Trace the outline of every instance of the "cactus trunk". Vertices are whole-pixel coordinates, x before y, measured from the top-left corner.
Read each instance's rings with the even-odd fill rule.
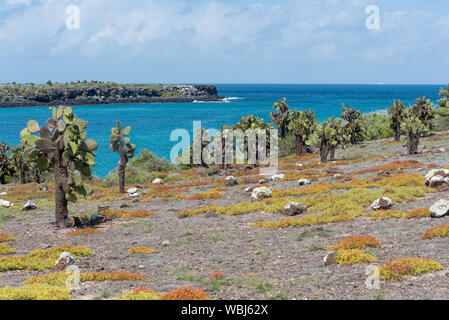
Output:
[[[296,155],[299,156],[305,155],[306,151],[305,145],[304,144],[300,136],[296,136]]]
[[[332,147],[330,148],[330,152],[329,156],[331,161],[334,161],[335,159],[335,155],[336,147]]]
[[[68,174],[67,167],[62,166],[62,151],[58,151],[55,161],[56,159],[54,176],[55,178],[55,217],[58,228],[62,228],[67,227],[68,215],[68,201],[67,201],[63,186],[63,182],[65,179],[68,180]]]
[[[320,159],[322,163],[327,162],[327,158],[329,153],[329,146],[327,142],[326,141],[322,141],[320,147]]]
[[[34,172],[35,180],[36,183],[40,184],[41,182],[40,176],[40,172],[39,169],[36,168]]]
[[[401,138],[400,130],[399,128],[399,130],[395,132],[395,134],[394,141],[396,142],[400,142],[400,136]]]
[[[419,137],[416,135],[412,134],[408,134],[407,149],[409,154],[417,154],[418,152]]]
[[[125,193],[125,177],[126,163],[122,163],[122,160],[119,164],[118,172],[119,184],[120,193]]]

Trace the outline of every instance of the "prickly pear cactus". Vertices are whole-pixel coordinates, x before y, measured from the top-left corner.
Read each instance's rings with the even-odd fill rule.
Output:
[[[428,98],[427,100],[425,96],[424,97],[418,98],[416,100],[416,104],[411,107],[411,112],[421,120],[421,122],[431,130],[432,128],[432,121],[435,117],[435,111],[433,108],[433,103]]]
[[[333,116],[326,121],[320,124],[317,128],[315,134],[312,139],[308,140],[307,143],[309,145],[318,145],[320,149],[320,154],[321,162],[326,162],[328,157],[329,153],[332,153],[331,158],[333,158],[334,152],[338,145],[344,145],[350,138],[344,134],[344,129],[342,123],[340,119],[336,119],[335,120]]]
[[[441,89],[438,95],[442,97],[441,98],[438,102],[439,103],[439,107],[436,112],[436,119],[440,130],[447,130],[449,127],[449,84],[446,89],[442,88]]]
[[[406,109],[403,121],[401,125],[401,129],[406,135],[406,139],[407,149],[409,154],[416,154],[418,151],[419,140],[421,136],[429,133],[430,131],[429,127],[425,125],[417,115],[413,111],[410,107]]]
[[[286,98],[284,97],[283,99],[279,100],[273,104],[272,111],[271,113],[270,111],[269,117],[272,121],[273,124],[275,124],[280,133],[281,138],[285,138],[288,133],[289,117],[291,113],[289,106],[286,102]]]
[[[360,142],[364,140],[365,130],[362,125],[363,119],[362,115],[360,110],[353,109],[352,105],[348,110],[345,106],[345,104],[342,104],[342,111],[341,117],[346,123],[344,127],[345,133],[349,138],[351,144],[355,145]]]
[[[0,145],[0,184],[6,184],[7,177],[13,175],[15,171],[13,165],[13,164],[10,153],[11,153],[11,149],[6,142],[3,141]]]
[[[395,141],[400,141],[401,131],[401,123],[404,116],[404,114],[405,108],[403,102],[400,100],[396,100],[396,98],[393,105],[388,111],[388,113],[390,117],[390,126],[394,131]]]
[[[32,120],[29,121],[26,128],[22,130],[20,134],[23,141],[31,146],[26,148],[23,155],[25,160],[35,162],[40,171],[44,171],[53,166],[55,179],[55,215],[58,226],[63,227],[69,226],[67,206],[68,202],[74,202],[78,200],[76,194],[84,196],[92,194],[93,190],[90,185],[83,183],[83,176],[87,177],[91,176],[91,167],[96,165],[94,152],[98,147],[98,143],[91,139],[86,139],[87,135],[85,130],[88,124],[86,121],[78,118],[73,113],[71,107],[51,107],[52,113],[52,117],[47,120],[46,126],[40,127],[36,121]],[[33,134],[39,133],[39,137]]]
[[[117,127],[111,128],[110,145],[110,150],[113,152],[118,152],[120,156],[120,160],[118,164],[119,168],[118,172],[119,180],[119,184],[120,192],[123,193],[125,192],[125,173],[127,162],[135,156],[136,145],[130,143],[130,139],[126,137],[131,133],[131,127],[129,126],[123,129],[121,125],[120,121],[117,121]]]
[[[316,121],[314,112],[310,109],[309,111],[297,111],[295,110],[292,114],[288,129],[295,135],[296,139],[296,154],[299,156],[305,154],[307,149],[306,144],[307,140],[311,137],[312,134],[316,129],[318,121],[317,119]]]

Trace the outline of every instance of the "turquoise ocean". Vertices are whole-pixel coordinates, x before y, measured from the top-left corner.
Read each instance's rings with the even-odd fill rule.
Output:
[[[171,132],[176,129],[186,129],[193,135],[193,121],[201,121],[204,127],[219,129],[220,125],[233,125],[246,115],[253,114],[266,120],[274,102],[285,96],[291,109],[302,110],[312,108],[321,122],[332,116],[338,117],[341,113],[341,104],[351,105],[365,113],[388,109],[393,103],[394,99],[402,99],[406,106],[414,103],[417,97],[425,96],[436,104],[439,90],[443,85],[323,85],[263,84],[217,84],[219,95],[227,98],[224,102],[200,103],[140,104],[121,105],[75,106],[74,111],[78,117],[88,120],[87,136],[98,141],[100,146],[97,152],[97,165],[94,169],[94,174],[103,178],[118,165],[119,155],[109,151],[109,138],[110,130],[120,119],[123,126],[132,125],[131,139],[139,150],[146,148],[161,157],[169,158],[171,148],[178,142],[169,141]],[[31,108],[0,108],[0,139],[11,144],[18,144],[20,131],[26,126],[28,120],[33,119],[43,125],[50,116],[50,110],[46,107],[33,107]]]

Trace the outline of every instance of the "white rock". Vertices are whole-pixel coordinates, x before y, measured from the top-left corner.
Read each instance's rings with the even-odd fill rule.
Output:
[[[256,200],[260,200],[273,197],[272,196],[272,192],[269,188],[265,187],[261,187],[259,188],[253,189],[251,197]]]
[[[449,177],[449,170],[447,169],[432,169],[426,174],[425,179],[425,184],[428,186],[432,177],[437,176],[441,176],[444,178],[445,178]]]
[[[0,192],[0,196],[5,196],[8,194],[6,192],[2,192],[1,194]]]
[[[336,252],[330,252],[323,258],[323,262],[325,266],[337,264],[336,257]]]
[[[1,199],[0,200],[0,205],[1,207],[5,207],[7,208],[11,207],[12,203],[11,205],[11,202]]]
[[[133,194],[134,194],[139,190],[135,187],[134,187],[132,188],[131,188],[127,190],[127,193],[132,195]]]
[[[449,201],[447,200],[441,199],[433,205],[430,209],[431,217],[436,218],[440,218],[444,216],[449,214]]]
[[[294,216],[299,215],[307,211],[307,207],[305,205],[295,202],[291,202],[285,206],[283,211],[283,215],[292,216]]]
[[[439,148],[438,150],[441,152],[446,152],[446,149],[444,148]]]
[[[59,265],[62,269],[69,265],[71,265],[75,263],[76,261],[74,257],[73,258],[69,252],[62,252],[60,256],[54,265],[55,266]]]
[[[274,181],[278,181],[285,178],[285,174],[277,174],[279,175],[275,175],[271,176],[270,180]]]
[[[343,175],[341,174],[335,174],[333,177],[337,179],[343,178]]]
[[[303,167],[303,164],[298,162],[298,163],[295,164],[296,167]]]
[[[163,185],[163,183],[162,179],[158,179],[160,178],[154,180],[153,179],[152,184],[156,184]]]
[[[233,186],[238,184],[237,179],[233,176],[229,176],[225,178],[225,185],[228,186]]]
[[[431,188],[435,188],[443,184],[449,184],[449,178],[445,178],[439,175],[435,175],[430,179],[429,184],[428,186]]]
[[[306,185],[310,185],[311,183],[311,181],[307,179],[299,179],[298,181],[298,185],[301,186]]]
[[[22,211],[33,210],[37,209],[37,205],[31,201],[29,199],[23,206],[21,209]]]
[[[252,187],[248,187],[243,190],[246,192],[250,192],[251,188]]]
[[[383,197],[378,199],[372,203],[371,208],[374,210],[387,210],[392,208],[393,204],[392,200],[386,197]]]
[[[141,196],[141,193],[137,192],[132,194],[131,195],[132,198],[137,198]]]
[[[168,240],[166,240],[162,242],[162,246],[169,246],[170,245],[170,241]]]

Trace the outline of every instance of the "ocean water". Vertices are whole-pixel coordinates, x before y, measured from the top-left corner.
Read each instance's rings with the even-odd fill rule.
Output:
[[[98,141],[100,146],[97,152],[97,166],[93,168],[94,174],[103,178],[118,165],[119,155],[109,151],[109,140],[110,130],[119,119],[124,126],[132,125],[131,141],[137,145],[138,151],[145,148],[155,153],[160,157],[169,158],[171,148],[178,142],[169,141],[171,132],[176,129],[187,129],[193,137],[193,121],[201,121],[203,126],[219,129],[220,125],[233,125],[246,115],[253,114],[266,120],[274,102],[285,96],[291,109],[301,110],[311,108],[315,111],[317,117],[321,122],[332,116],[338,117],[341,113],[341,103],[345,103],[348,107],[352,105],[364,113],[388,109],[396,98],[403,100],[406,106],[414,103],[417,97],[425,96],[437,103],[439,89],[445,85],[317,85],[221,84],[217,85],[220,96],[228,97],[225,102],[203,103],[186,103],[122,105],[74,106],[74,112],[89,123],[87,128],[88,136]],[[0,108],[0,139],[12,144],[19,143],[19,133],[26,125],[28,120],[33,119],[43,125],[51,114],[48,107],[34,107],[30,108]]]

